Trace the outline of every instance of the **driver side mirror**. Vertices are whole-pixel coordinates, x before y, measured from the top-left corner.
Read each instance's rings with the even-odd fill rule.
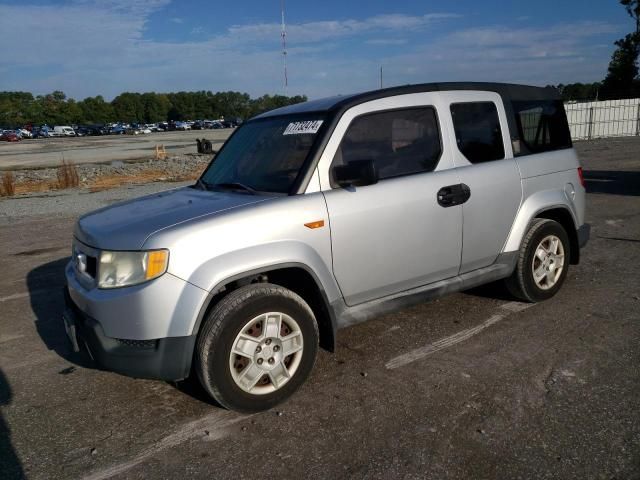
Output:
[[[376,166],[373,160],[358,160],[356,161],[351,161],[344,165],[335,166],[332,170],[333,178],[334,182],[341,187],[356,186],[363,186],[375,184],[378,182],[378,174]]]

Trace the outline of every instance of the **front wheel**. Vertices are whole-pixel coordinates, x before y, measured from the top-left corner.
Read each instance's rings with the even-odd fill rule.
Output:
[[[506,281],[507,288],[514,296],[529,302],[537,302],[545,300],[555,295],[562,285],[567,275],[570,255],[570,245],[567,233],[559,223],[548,219],[535,219],[526,234],[522,244],[516,268],[512,275]]]
[[[226,296],[211,310],[200,332],[196,346],[195,368],[201,383],[207,392],[224,407],[243,412],[254,412],[269,409],[291,396],[304,382],[313,368],[318,347],[318,327],[312,310],[302,298],[290,290],[273,284],[261,283],[242,287]]]

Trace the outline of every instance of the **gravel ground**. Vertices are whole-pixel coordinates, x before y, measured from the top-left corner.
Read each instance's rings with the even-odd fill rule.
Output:
[[[173,156],[165,160],[151,160],[136,162],[115,161],[108,164],[85,164],[76,166],[81,182],[89,182],[103,176],[120,175],[124,176],[140,174],[151,171],[159,171],[168,178],[177,177],[188,174],[199,168],[203,169],[211,160],[212,155],[185,154]],[[30,182],[55,181],[57,177],[57,168],[36,169],[14,170],[13,173],[17,183]]]
[[[33,195],[4,198],[0,200],[0,226],[9,225],[13,222],[22,218],[34,216],[81,215],[87,212],[121,201],[136,197],[193,184],[193,180],[185,182],[157,182],[145,184],[133,184],[93,193],[86,189],[78,188],[49,192]]]

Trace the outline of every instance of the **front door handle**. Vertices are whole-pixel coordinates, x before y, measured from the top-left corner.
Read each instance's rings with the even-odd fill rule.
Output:
[[[451,185],[443,187],[437,192],[437,198],[438,204],[444,208],[462,204],[469,200],[471,194],[470,189],[466,184],[462,183],[461,184]]]

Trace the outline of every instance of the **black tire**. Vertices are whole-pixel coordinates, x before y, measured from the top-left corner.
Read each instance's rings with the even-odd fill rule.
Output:
[[[218,403],[226,408],[241,412],[256,412],[269,409],[289,398],[306,380],[313,368],[318,348],[318,327],[313,312],[306,302],[297,294],[281,286],[265,283],[246,285],[232,292],[222,299],[209,313],[200,331],[196,345],[194,364],[197,375],[203,387]],[[300,362],[296,370],[288,381],[278,389],[270,393],[257,395],[246,392],[238,386],[232,376],[229,361],[233,344],[237,336],[251,319],[268,312],[282,312],[295,320],[300,328],[304,344]]]
[[[523,239],[516,267],[512,275],[504,281],[510,293],[521,300],[533,303],[543,301],[552,297],[559,291],[566,277],[569,268],[570,250],[570,244],[567,232],[558,222],[551,220],[538,218],[533,221]],[[533,258],[541,241],[549,235],[553,235],[560,239],[564,252],[564,261],[563,268],[555,284],[550,289],[542,289],[535,283],[533,272]]]

